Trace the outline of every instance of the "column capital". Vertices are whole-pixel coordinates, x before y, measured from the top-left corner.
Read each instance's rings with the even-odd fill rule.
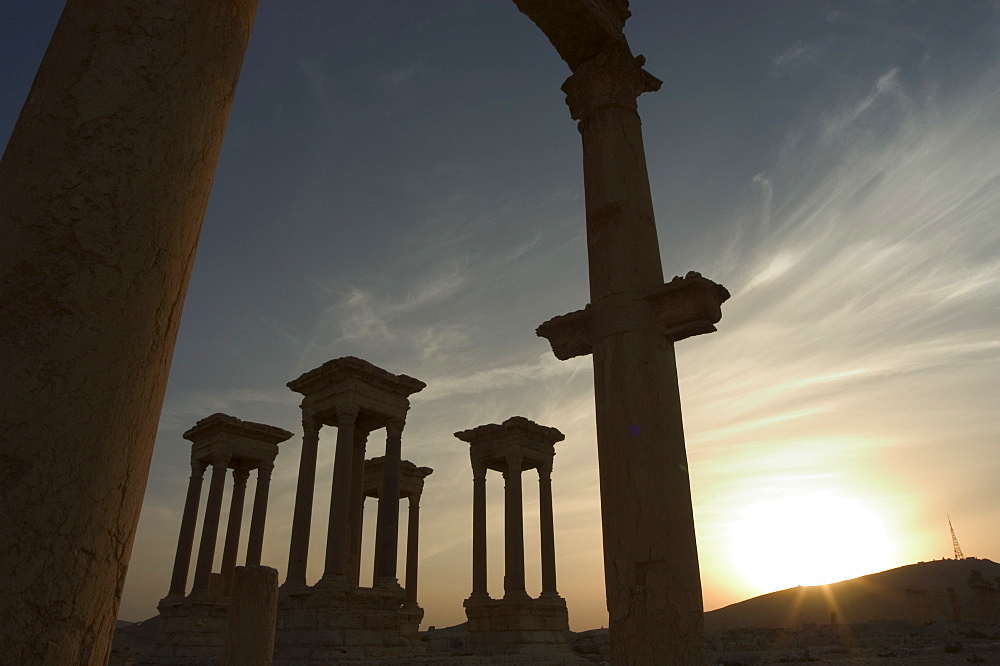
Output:
[[[244,468],[238,468],[233,470],[234,486],[245,487],[249,478],[250,473],[250,469]]]
[[[313,414],[307,411],[303,407],[302,412],[302,421],[303,429],[305,434],[311,434],[309,433],[317,434],[322,427],[322,422]]]
[[[210,456],[211,465],[215,469],[222,468],[223,470],[227,469],[231,460],[231,455],[228,453],[215,453]]]
[[[521,466],[524,457],[521,452],[516,450],[510,452],[506,455],[507,469],[504,473],[505,478],[509,472],[515,472],[518,474],[522,473]]]
[[[393,418],[388,421],[386,425],[387,436],[394,437],[400,437],[405,426],[405,418]]]
[[[352,423],[356,420],[359,413],[359,409],[357,405],[346,401],[338,402],[335,406],[338,421],[350,420]]]
[[[636,110],[638,96],[645,92],[653,92],[659,89],[662,82],[644,70],[645,58],[641,56],[633,56],[623,36],[621,39],[611,40],[599,55],[581,64],[562,86],[573,120],[585,121],[597,110],[608,106]]]
[[[485,461],[473,459],[472,464],[474,479],[478,480],[485,479],[488,469]]]
[[[192,478],[202,479],[209,463],[207,460],[197,459],[191,459]]]
[[[538,465],[537,468],[538,475],[540,480],[550,480],[553,466],[553,462],[550,460],[545,462]]]
[[[257,467],[258,474],[257,477],[259,479],[270,479],[274,468],[274,462],[261,462]]]
[[[407,495],[408,505],[410,508],[414,508],[419,507],[421,498],[421,493],[415,493]]]

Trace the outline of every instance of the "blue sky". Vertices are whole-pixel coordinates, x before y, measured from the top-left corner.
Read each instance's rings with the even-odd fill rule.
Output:
[[[950,514],[966,554],[996,559],[1000,383],[1000,7],[994,2],[633,2],[627,36],[664,88],[639,100],[666,279],[696,269],[732,291],[717,333],[677,345],[706,604],[709,609],[781,587],[951,555],[945,515]],[[188,471],[189,444],[179,435],[200,418],[217,411],[283,427],[297,434],[281,448],[272,488],[264,561],[284,572],[300,444],[297,399],[284,383],[331,358],[352,354],[429,384],[414,400],[404,437],[404,458],[434,468],[422,504],[421,600],[428,625],[463,621],[462,601],[471,589],[471,475],[465,446],[451,433],[518,414],[563,430],[553,476],[559,581],[575,630],[605,625],[590,360],[556,361],[533,331],[542,320],[582,307],[588,298],[579,136],[558,88],[569,72],[539,31],[507,1],[262,2],[232,112],[186,303],[121,615],[130,621],[148,617],[167,588]],[[0,139],[7,139],[62,6],[58,1],[0,5]],[[333,452],[332,429],[321,441],[310,579],[320,576]],[[502,590],[502,484],[490,479],[491,591]],[[528,585],[539,588],[536,485],[525,478]],[[820,570],[799,570],[784,558],[814,562]],[[375,509],[369,507],[366,537],[370,553]],[[383,437],[375,434],[370,451],[379,456]]]

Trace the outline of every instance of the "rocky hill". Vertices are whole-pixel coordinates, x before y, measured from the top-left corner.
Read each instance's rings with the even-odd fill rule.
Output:
[[[706,632],[711,633],[740,628],[798,628],[805,624],[829,625],[891,620],[902,620],[918,624],[953,621],[990,623],[1000,621],[1000,564],[985,559],[967,558],[962,560],[940,560],[913,564],[828,585],[792,588],[756,597],[706,613]]]

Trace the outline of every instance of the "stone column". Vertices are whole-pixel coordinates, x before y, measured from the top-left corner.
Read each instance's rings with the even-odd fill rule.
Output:
[[[225,482],[229,461],[229,455],[215,455],[212,460],[212,473],[197,561],[192,593],[207,593],[209,589],[209,581],[214,560]]]
[[[473,588],[470,599],[489,599],[487,576],[487,522],[486,517],[486,476],[487,468],[484,462],[473,460],[472,464],[474,476],[473,513]]]
[[[246,487],[249,476],[249,469],[234,469],[233,476],[233,489],[229,514],[221,567],[224,594],[228,595],[231,589],[232,575],[235,568],[241,530]]]
[[[420,494],[408,496],[408,515],[405,582],[406,601],[416,605],[417,599],[418,571],[419,531],[419,510]]]
[[[538,467],[539,483],[540,527],[541,567],[541,596],[554,598],[559,596],[557,591],[556,580],[556,562],[555,557],[551,475],[551,463]]]
[[[522,456],[519,452],[507,455],[507,469],[504,474],[505,484],[505,554],[504,599],[528,599],[525,589],[523,519],[521,473]]]
[[[0,644],[9,663],[106,664],[146,480],[184,295],[245,48],[249,39],[257,1],[121,0],[112,4],[68,0],[0,162],[0,363],[0,485],[4,490],[4,518],[0,523],[0,570],[6,572],[0,620]]]
[[[660,82],[641,69],[642,58],[633,58],[623,38],[609,41],[600,55],[579,65],[563,86],[573,118],[578,120],[582,136],[590,280],[598,454],[600,470],[606,584],[613,663],[704,663],[703,606],[674,350],[645,295],[663,280],[636,99],[643,92],[657,90]]]
[[[303,411],[302,419],[303,429],[303,440],[300,465],[298,476],[290,542],[288,569],[284,586],[291,589],[301,589],[306,587],[306,574],[315,480],[319,434],[322,424],[319,420]]]
[[[386,446],[383,469],[383,482],[379,497],[376,532],[374,575],[375,585],[398,585],[397,576],[397,560],[401,459],[401,435],[404,425],[404,420],[391,420],[387,425]]]
[[[354,441],[354,449],[352,463],[352,478],[349,555],[348,562],[348,582],[354,586],[358,586],[360,579],[360,562],[363,532],[363,524],[365,496],[364,489],[364,468],[366,452],[366,444],[369,433],[361,429],[356,429]]]
[[[179,600],[185,596],[187,580],[190,564],[204,473],[209,462],[202,460],[192,460],[191,465],[192,471],[186,497],[169,591],[166,600]]]
[[[359,411],[357,406],[348,404],[337,405],[338,430],[330,508],[325,566],[323,582],[346,583],[346,570],[347,551],[350,535],[350,510],[353,479],[353,457],[355,446],[355,424]]]
[[[259,566],[261,559],[270,481],[274,465],[266,462],[259,465],[257,469],[257,480],[248,539],[246,566],[250,567]]]

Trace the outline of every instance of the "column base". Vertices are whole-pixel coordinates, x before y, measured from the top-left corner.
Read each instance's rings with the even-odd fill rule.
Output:
[[[482,655],[519,654],[570,653],[568,614],[564,599],[535,599],[528,597],[522,600],[478,600],[470,597],[464,603],[468,620],[468,648],[472,653]]]

